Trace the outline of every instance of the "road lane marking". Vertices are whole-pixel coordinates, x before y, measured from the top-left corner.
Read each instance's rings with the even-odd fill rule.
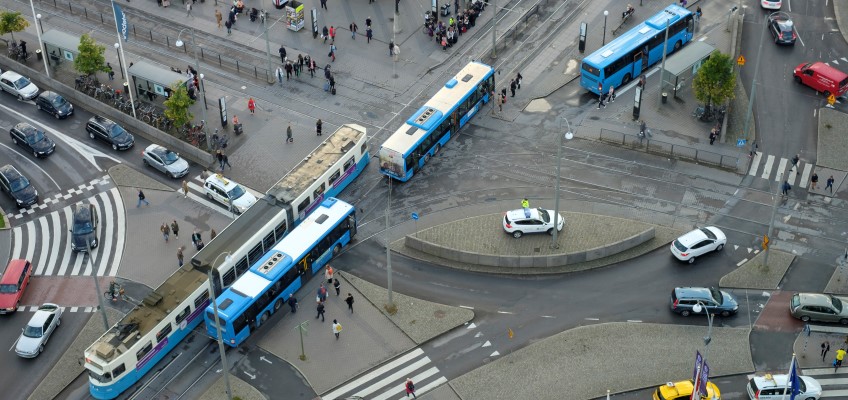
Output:
[[[15,242],[14,247],[12,253],[12,258],[16,259],[21,258],[22,244],[22,229],[19,225],[13,229],[13,238],[15,238]]]
[[[467,306],[461,305],[458,306],[461,308],[466,308],[464,309],[474,310],[474,307]]]
[[[599,318],[585,318],[585,320],[595,321],[599,321]]]
[[[388,384],[396,380],[409,376],[411,372],[421,368],[430,363],[429,357],[424,357],[424,358],[398,371],[375,383],[359,392],[354,394],[354,397],[358,396],[363,398],[371,394],[384,387]],[[391,397],[392,393],[387,394],[389,395],[373,397],[372,400],[384,400]],[[428,372],[432,371],[431,375],[438,372],[437,368],[434,367],[427,371]],[[400,387],[395,392],[399,392]]]
[[[3,147],[5,147],[11,151],[17,153],[21,155],[22,159],[32,164],[33,165],[52,181],[57,188],[60,192],[63,188],[40,166],[33,161],[29,159],[27,155],[25,155],[18,153],[17,149],[14,149],[2,143],[0,143]],[[37,205],[29,206],[31,207],[36,207]],[[0,107],[4,107],[1,104]],[[47,193],[47,190],[43,191]]]
[[[736,264],[737,266],[737,267],[742,265],[743,264],[749,260],[746,258],[742,260]]]
[[[644,321],[639,320],[627,320],[627,322],[636,323],[640,323]]]
[[[788,162],[789,161],[785,158],[781,158],[780,161],[778,168],[775,175],[775,181],[778,182],[782,179],[784,171]],[[763,177],[766,178],[768,177]]]
[[[496,311],[500,314],[514,314],[513,312],[503,311]]]
[[[49,259],[49,241],[50,242],[48,234],[48,226],[46,216],[45,216],[38,219],[40,228],[41,248],[40,254],[39,264],[35,272],[36,275],[40,275],[45,267]],[[42,258],[47,255],[48,257],[47,259]]]
[[[121,262],[126,240],[126,213],[120,191],[116,186],[111,189],[115,200],[117,221],[116,223],[117,231],[117,239],[113,261],[110,263],[107,263],[113,267],[109,271],[108,275],[114,277],[116,275]]]
[[[763,167],[763,173],[761,177],[761,178],[765,179],[769,179],[768,178],[771,173],[772,166],[774,162],[775,158],[773,155],[769,155]]]
[[[357,379],[333,391],[322,396],[324,398],[333,399],[353,389],[378,377],[384,373],[394,369],[399,366],[425,353],[421,348],[416,348],[416,349],[404,355]]]
[[[59,271],[57,275],[61,276],[65,275],[70,260],[68,257],[68,252],[65,252],[59,265],[60,266]],[[66,206],[63,210],[65,217],[66,222],[66,226],[71,227],[72,225],[72,211],[70,206]],[[71,240],[70,234],[65,234],[65,249],[70,248]]]
[[[395,385],[390,389],[382,394],[373,398],[373,400],[386,400],[391,397],[396,396],[401,394],[405,389],[403,385]],[[415,382],[420,382],[438,373],[439,371],[437,367],[433,367],[419,374],[412,376],[411,379]],[[403,374],[399,377],[402,379]],[[392,377],[397,375],[395,373]],[[390,383],[391,382],[386,382],[386,384]]]
[[[807,163],[805,166],[803,171],[798,186],[805,189],[810,181],[810,177],[813,165],[812,163]]]
[[[749,170],[748,175],[755,176],[757,171],[759,167],[759,163],[762,157],[763,153],[759,152],[757,152],[754,156]]]
[[[52,234],[51,238],[56,238],[52,242],[52,249],[48,259],[47,267],[45,268],[44,275],[51,275],[55,269],[57,263],[59,248],[62,241],[57,238],[61,238],[59,212],[55,211],[50,214],[52,229]]]

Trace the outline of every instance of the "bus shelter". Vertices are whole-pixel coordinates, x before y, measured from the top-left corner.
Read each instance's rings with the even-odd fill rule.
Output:
[[[692,79],[704,61],[715,51],[714,47],[706,43],[697,41],[693,41],[666,60],[665,67],[661,75],[663,92],[665,92],[665,88],[669,86],[673,87],[673,95],[677,98],[677,92],[684,87],[685,83]]]
[[[78,49],[80,42],[80,37],[56,30],[49,30],[42,35],[42,39],[44,46],[50,65],[57,67],[64,61],[72,63],[79,53]]]
[[[131,65],[128,69],[128,73],[131,78],[133,88],[135,89],[135,98],[141,101],[149,103],[160,107],[164,107],[164,101],[170,97],[171,93],[171,86],[175,83],[182,86],[186,85],[188,78],[184,75],[165,68],[160,67],[144,61],[139,61]]]

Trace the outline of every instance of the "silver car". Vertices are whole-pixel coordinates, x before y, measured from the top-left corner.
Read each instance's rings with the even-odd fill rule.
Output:
[[[35,358],[42,352],[50,337],[55,330],[61,323],[62,308],[56,304],[50,303],[46,303],[39,307],[24,329],[15,346],[15,352],[20,356],[26,358]]]
[[[0,89],[18,97],[21,100],[29,100],[35,98],[38,94],[39,88],[27,78],[13,71],[6,71],[0,75]]]
[[[848,298],[844,297],[838,297],[827,294],[809,293],[795,293],[790,300],[790,312],[793,317],[798,318],[805,322],[811,321],[834,322],[838,322],[844,325],[848,325]]]
[[[154,168],[175,179],[182,177],[188,174],[189,166],[188,162],[181,158],[178,153],[173,152],[162,146],[156,144],[152,144],[147,147],[143,153],[143,163]]]

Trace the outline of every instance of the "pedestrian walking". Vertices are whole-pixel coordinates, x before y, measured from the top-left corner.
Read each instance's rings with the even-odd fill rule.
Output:
[[[280,86],[282,86],[283,82],[284,72],[282,67],[277,67],[276,72],[276,76]]]
[[[324,41],[325,44],[326,42],[329,37],[329,32],[327,26],[324,26],[322,32],[322,38]]]
[[[182,267],[184,265],[184,261],[183,246],[179,246],[177,252],[178,263],[179,267]]]
[[[255,101],[251,96],[248,101],[248,107],[251,114],[251,115],[255,115],[255,110],[256,106]]]
[[[331,25],[329,29],[329,35],[331,42],[331,44],[335,42],[334,41],[336,34],[336,29]]]
[[[756,155],[757,155],[758,145],[756,142],[752,142],[751,147],[751,149],[749,153],[749,158],[751,158]]]
[[[352,35],[352,39],[356,40],[355,39],[355,36],[358,29],[358,27],[356,23],[355,22],[351,22],[349,29],[350,29]]]
[[[195,228],[192,235],[192,242],[194,246],[198,251],[202,249],[203,245],[202,237],[200,232]]]
[[[293,68],[291,63],[287,61],[286,61],[284,65],[284,67],[286,74],[286,78],[287,82],[289,80],[293,73]]]
[[[795,170],[800,160],[800,158],[798,154],[797,154],[792,158],[791,163],[792,161],[792,166],[791,170]],[[795,172],[797,175],[797,170]]]
[[[327,4],[327,0],[320,0],[320,4],[321,8],[322,8],[328,11]]]
[[[287,138],[286,142],[293,142],[293,137],[292,130],[290,122],[288,126],[286,132]]]
[[[325,320],[324,318],[325,308],[324,303],[319,301],[317,304],[317,313],[316,318],[317,320],[320,316],[322,322],[326,321]]]
[[[294,298],[293,294],[290,294],[288,299],[287,302],[291,309],[291,313],[296,313],[297,311],[297,300],[298,299]]]
[[[503,101],[501,96],[497,96],[496,101],[497,104],[499,109],[499,113],[502,113]]]
[[[516,81],[517,87],[520,91],[521,85],[521,83],[523,79],[523,76],[522,76],[519,71],[519,73],[517,73]]]
[[[167,222],[163,223],[160,227],[160,231],[162,232],[164,239],[164,240],[167,244],[169,240],[170,230],[170,229]]]
[[[190,17],[191,15],[192,8],[192,4],[191,2],[187,2],[186,5],[186,10],[187,12],[186,17]]]
[[[307,54],[307,57],[309,57],[308,66],[309,71],[312,79],[313,77],[314,79],[314,74],[317,67],[315,60],[310,57]]]
[[[817,173],[814,172],[810,180],[811,184],[811,186],[810,186],[812,190],[815,190],[817,185],[818,180],[818,176]]]
[[[218,149],[220,150],[216,150],[216,161],[217,159],[219,169],[223,171],[223,154],[222,150]]]
[[[847,352],[843,349],[845,348],[840,348],[840,349],[836,351],[836,358],[834,362],[834,374],[840,366],[841,366],[846,353]]]
[[[170,225],[171,230],[174,235],[176,239],[179,239],[178,232],[179,234],[179,226],[176,220],[173,220],[171,224]]]
[[[210,240],[214,240],[217,235],[217,233],[215,229],[211,229],[210,232]]]
[[[317,300],[322,302],[326,301],[327,295],[327,290],[323,283],[322,282],[316,292],[317,296]]]
[[[278,51],[281,58],[281,63],[285,65],[286,61],[287,52],[283,45],[281,45]]]
[[[366,28],[366,33],[367,43],[370,44],[370,41],[373,37],[373,32],[370,26]]]
[[[717,139],[717,132],[716,128],[712,128],[712,129],[709,136],[710,144],[711,145],[713,145],[715,140]]]
[[[827,179],[826,183],[826,187],[825,190],[828,190],[829,188],[831,195],[833,192],[833,188],[834,178],[832,175]]]
[[[511,97],[515,97],[515,93],[517,85],[516,84],[515,79],[512,79],[509,86],[511,94]]]
[[[337,341],[339,338],[341,330],[342,332],[342,327],[335,318],[333,321],[332,329]]]
[[[325,270],[325,279],[327,279],[327,283],[328,285],[333,283],[334,273],[335,272],[333,268],[328,264],[326,269]]]
[[[334,62],[336,57],[335,58],[336,46],[331,42],[328,56],[331,57],[332,62]]]
[[[821,352],[822,362],[824,362],[826,357],[826,355],[829,351],[830,349],[830,345],[829,341],[825,340],[825,341],[821,343]]]
[[[113,69],[109,62],[106,63],[108,77],[110,81],[112,81],[114,80],[114,76],[115,74]]]
[[[222,14],[219,9],[216,9],[215,12],[215,16],[217,24],[217,28],[220,29],[222,28],[222,21],[223,19]]]
[[[336,277],[336,279],[334,279],[333,285],[337,295],[337,297],[340,296],[340,286],[341,286],[339,281]]]
[[[372,21],[370,16],[369,15],[366,19],[366,26],[367,28],[371,28],[372,24]]]
[[[232,23],[229,19],[225,24],[225,26],[227,30],[227,35],[230,36],[231,34]]]
[[[354,299],[351,293],[348,293],[348,294],[345,300],[351,313],[353,313],[353,309]]]
[[[610,86],[608,94],[608,103],[610,103],[614,102],[615,98],[614,87],[615,86],[611,85]]]
[[[392,41],[390,41],[389,46],[389,56],[393,56],[394,46],[394,42]]]
[[[149,202],[147,201],[143,192],[141,189],[138,189],[138,197],[137,208],[141,207],[142,202],[143,203],[147,206],[149,206]]]
[[[226,153],[222,153],[222,159],[221,168],[221,172],[223,172],[226,166],[229,166],[231,170],[232,168],[232,167],[228,160],[228,157]]]
[[[600,109],[601,107],[605,108],[606,106],[605,102],[604,101],[604,95],[601,91],[601,93],[599,96],[599,100],[598,107],[596,108]]]
[[[316,123],[316,132],[317,136],[322,136],[322,122],[320,118],[319,118]]]
[[[781,189],[782,190],[782,194],[783,196],[787,196],[788,195],[788,191],[791,190],[791,186],[792,185],[788,184],[788,181],[784,181],[784,182]]]
[[[187,195],[189,191],[189,187],[187,181],[188,180],[183,180],[182,185],[182,189],[184,196],[184,198],[187,198]]]
[[[415,389],[414,384],[410,377],[406,379],[405,385],[406,397],[409,397],[410,393],[413,397],[414,398],[418,398],[415,394]]]

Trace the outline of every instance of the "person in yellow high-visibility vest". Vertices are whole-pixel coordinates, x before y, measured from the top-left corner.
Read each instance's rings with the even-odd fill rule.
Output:
[[[522,208],[526,209],[529,209],[530,207],[529,200],[525,198],[521,201]]]

